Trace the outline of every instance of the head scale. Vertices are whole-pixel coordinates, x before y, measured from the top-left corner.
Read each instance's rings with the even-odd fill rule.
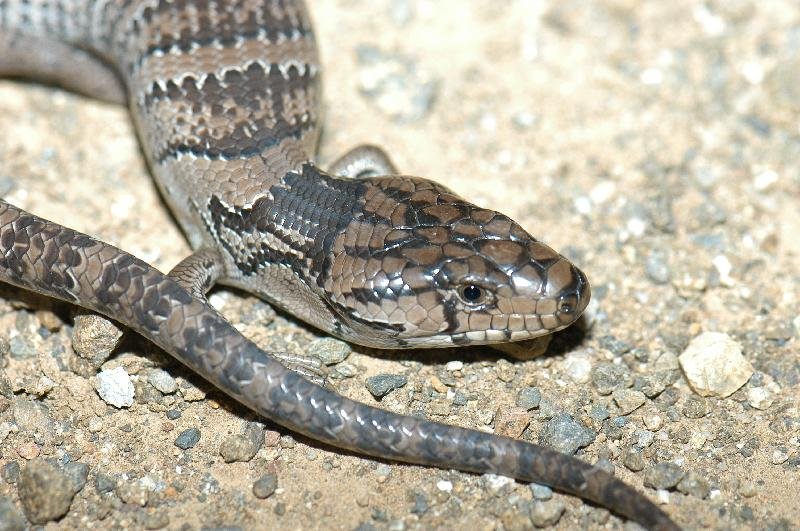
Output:
[[[423,179],[404,177],[384,177],[363,180],[364,203],[344,232],[337,236],[328,263],[322,294],[338,315],[340,327],[334,332],[350,341],[376,347],[442,347],[463,344],[482,344],[529,339],[564,328],[577,319],[589,301],[590,289],[585,275],[565,258],[531,236],[517,224],[503,214],[480,208],[461,199],[441,185]]]

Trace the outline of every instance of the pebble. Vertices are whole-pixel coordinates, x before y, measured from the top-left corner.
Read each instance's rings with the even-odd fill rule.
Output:
[[[670,282],[671,278],[671,269],[670,269],[668,256],[666,252],[659,249],[657,249],[650,252],[645,261],[645,271],[648,278],[656,284],[666,284]]]
[[[592,384],[600,395],[610,395],[614,390],[626,387],[630,377],[630,373],[626,366],[609,363],[599,363],[593,367],[590,375]]]
[[[432,388],[437,392],[441,394],[446,394],[448,390],[448,386],[436,375],[432,375],[429,380]]]
[[[755,482],[747,480],[748,481],[744,481],[739,485],[738,492],[741,496],[748,498],[755,496],[758,492],[758,488]]]
[[[786,462],[789,458],[789,453],[785,447],[779,446],[774,449],[771,458],[771,462],[776,465],[782,464]]]
[[[35,459],[28,463],[26,467],[22,470],[18,484],[19,497],[28,520],[34,524],[44,524],[59,518],[68,512],[75,493],[73,483],[65,473],[43,459]]]
[[[448,362],[445,366],[445,370],[449,372],[453,372],[463,370],[464,366],[463,362],[455,360]]]
[[[520,438],[530,422],[529,415],[526,408],[520,407],[501,407],[497,409],[495,416],[495,426],[494,433],[500,435],[512,438]]]
[[[537,527],[549,527],[553,526],[559,521],[565,510],[564,504],[560,501],[551,499],[546,501],[534,501],[531,507],[530,512],[531,522]]]
[[[37,435],[37,437],[42,437],[49,441],[53,437],[54,433],[54,423],[48,408],[42,403],[21,397],[13,398],[11,408],[11,414],[14,421],[21,431]]]
[[[267,447],[277,447],[281,440],[281,435],[279,432],[272,430],[266,430],[264,437],[264,445]]]
[[[639,429],[634,432],[634,443],[636,447],[643,449],[649,447],[653,443],[655,438],[655,434],[648,430],[643,430]]]
[[[322,338],[314,341],[308,346],[308,354],[313,357],[318,359],[324,364],[328,366],[338,364],[346,360],[352,351],[349,344],[340,340],[332,338]]]
[[[97,375],[96,382],[96,388],[98,393],[102,400],[111,405],[118,408],[129,407],[134,404],[134,386],[129,375],[123,367],[115,367],[117,368],[102,371]]]
[[[563,370],[574,383],[581,384],[586,383],[589,381],[592,368],[592,364],[588,354],[584,351],[580,351],[578,352],[573,352],[566,356],[563,365]]]
[[[680,364],[687,379],[693,390],[702,396],[714,396],[723,398],[729,396],[745,384],[754,372],[752,365],[742,354],[741,345],[726,334],[715,332],[705,332],[693,338],[679,358]]]
[[[91,434],[97,433],[103,430],[104,425],[102,419],[98,417],[94,416],[89,419],[87,424],[87,428]]]
[[[114,491],[119,498],[124,502],[133,505],[144,507],[148,504],[150,496],[150,492],[146,485],[139,481],[134,481],[132,482],[120,482],[116,484]]]
[[[646,402],[645,394],[640,391],[625,389],[616,389],[612,394],[614,401],[621,410],[622,415],[627,415],[639,408]]]
[[[181,378],[179,380],[179,394],[185,401],[190,402],[200,401],[206,399],[206,391],[198,387],[188,380]]]
[[[690,397],[686,401],[681,411],[686,418],[696,419],[704,417],[708,412],[708,407],[706,402],[703,398]]]
[[[167,527],[170,523],[170,519],[167,513],[163,511],[159,511],[154,513],[148,514],[143,523],[145,529],[151,530],[155,530],[160,529]]]
[[[269,473],[262,476],[253,483],[252,489],[254,496],[260,499],[265,499],[271,496],[277,490],[278,482],[278,478],[276,474]]]
[[[674,463],[670,462],[662,462],[646,470],[643,481],[644,485],[659,490],[666,490],[674,488],[684,477],[685,472],[681,467]]]
[[[19,477],[20,471],[20,466],[18,462],[14,461],[8,461],[2,468],[0,474],[5,482],[11,484],[16,483]]]
[[[593,442],[596,436],[596,432],[584,426],[569,415],[565,413],[560,413],[547,422],[541,432],[539,438],[539,444],[550,447],[568,455],[574,454],[579,448],[587,446]]]
[[[448,493],[452,492],[453,488],[453,484],[451,481],[445,480],[439,480],[436,484],[437,489],[442,492]]]
[[[551,499],[553,495],[553,490],[548,486],[535,483],[529,484],[529,488],[532,494],[533,498],[538,500],[545,501]]]
[[[514,112],[511,119],[514,126],[519,130],[525,130],[531,127],[536,124],[539,119],[537,115],[531,112],[525,111]]]
[[[541,391],[536,387],[528,387],[522,389],[518,394],[516,400],[516,405],[525,409],[528,410],[534,409],[539,407],[541,400]]]
[[[412,514],[420,515],[424,515],[429,509],[429,503],[424,493],[419,492],[415,492],[413,496],[413,505],[409,512]]]
[[[406,385],[408,381],[407,377],[402,375],[390,374],[381,374],[366,378],[365,385],[369,392],[376,398],[382,398],[394,390],[402,387]]]
[[[147,381],[156,389],[163,394],[168,395],[176,392],[178,388],[177,381],[167,372],[161,369],[152,369],[147,376]]]
[[[638,472],[644,469],[645,465],[646,465],[643,453],[640,448],[630,448],[626,453],[623,459],[623,463],[625,467],[634,472]]]
[[[690,495],[699,499],[703,499],[707,498],[710,492],[710,486],[704,477],[693,471],[689,471],[681,480],[677,485],[677,490],[685,494]]]
[[[29,358],[34,358],[38,356],[38,347],[26,337],[19,335],[10,339],[9,344],[9,352],[12,358],[22,359]]]
[[[609,408],[602,404],[594,403],[591,407],[588,413],[589,417],[598,422],[601,422],[606,419],[610,418],[610,413]]]
[[[174,441],[175,446],[184,450],[192,448],[198,443],[201,437],[201,433],[199,429],[193,427],[183,431]]]
[[[337,378],[342,379],[347,378],[351,378],[359,373],[359,369],[352,364],[343,362],[335,367],[334,371],[331,375],[332,378]]]
[[[113,491],[116,485],[117,481],[112,477],[102,472],[98,472],[95,476],[95,488],[99,494],[107,493]]]
[[[663,418],[659,414],[652,412],[648,412],[643,415],[642,418],[644,424],[647,429],[652,431],[656,431],[660,430],[663,425]]]
[[[10,498],[5,496],[0,496],[0,531],[23,531],[27,528],[24,516],[14,504]]]
[[[95,314],[86,313],[82,310],[74,319],[74,333],[72,339],[72,345],[75,352],[82,358],[90,363],[95,369],[100,367],[110,356],[122,335],[122,330],[113,323],[102,317]]]
[[[775,397],[774,393],[767,387],[753,387],[748,390],[747,397],[748,404],[755,409],[766,410],[774,403]]]
[[[226,463],[239,462],[248,462],[253,458],[264,443],[264,428],[261,424],[253,422],[249,422],[245,427],[242,434],[233,435],[225,438],[220,447],[219,452],[223,459]]]
[[[79,492],[84,488],[88,479],[89,467],[86,463],[71,462],[64,465],[64,474],[71,480],[73,487],[73,492],[77,494]]]
[[[393,0],[389,7],[389,16],[394,23],[399,26],[403,26],[410,22],[414,18],[415,10],[414,2],[411,0]]]
[[[35,458],[39,456],[41,452],[40,447],[33,441],[28,441],[16,447],[16,451],[19,456],[26,460],[30,460]]]

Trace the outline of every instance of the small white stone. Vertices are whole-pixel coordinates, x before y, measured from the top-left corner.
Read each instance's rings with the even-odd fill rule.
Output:
[[[756,190],[763,191],[767,189],[779,180],[779,175],[774,170],[766,169],[756,174],[753,180],[753,184]]]
[[[781,448],[776,448],[773,452],[771,458],[771,462],[776,465],[781,464],[787,461],[789,457],[788,453],[785,449]]]
[[[766,387],[755,387],[748,390],[747,399],[750,406],[760,410],[765,410],[769,408],[774,401],[774,394]]]
[[[452,482],[445,480],[441,480],[437,482],[437,487],[440,491],[447,492],[451,492],[453,488],[453,486]]]
[[[100,432],[103,428],[103,423],[101,418],[95,416],[90,419],[88,423],[88,429],[91,433],[95,433]]]
[[[604,180],[595,185],[590,192],[590,197],[593,203],[598,204],[603,204],[612,198],[615,194],[617,185],[614,181],[608,180]]]
[[[663,424],[663,420],[661,416],[656,413],[647,413],[643,415],[643,420],[645,427],[649,430],[653,431],[657,431],[661,428]]]
[[[509,484],[514,483],[515,480],[506,476],[499,475],[493,474],[484,474],[487,486],[489,490],[495,492],[499,492],[504,486]]]
[[[631,236],[636,237],[641,237],[645,232],[647,228],[647,223],[642,219],[638,217],[633,217],[627,220],[626,227]]]
[[[463,362],[459,361],[455,360],[457,361],[452,361],[448,362],[445,366],[445,369],[449,372],[453,372],[458,371],[463,369]]]
[[[593,207],[592,202],[590,198],[586,196],[579,196],[574,199],[573,205],[575,209],[579,214],[584,215],[588,215],[592,213]]]
[[[705,332],[694,338],[680,356],[679,361],[687,380],[695,392],[702,396],[710,396],[725,397],[729,396],[745,384],[754,372],[752,365],[742,356],[741,345],[726,334],[715,332]]]
[[[563,369],[571,380],[575,383],[581,384],[589,381],[592,365],[587,354],[584,352],[576,352],[568,355],[564,361],[563,365]]]
[[[750,84],[757,85],[763,81],[765,72],[761,64],[754,62],[746,62],[741,66],[740,71],[743,76]]]
[[[731,277],[730,274],[733,268],[729,259],[724,255],[718,255],[713,258],[712,263],[717,271],[719,276],[720,283],[724,286],[731,287],[736,283]]]
[[[97,377],[97,391],[100,397],[106,402],[118,408],[129,407],[134,403],[134,386],[129,375],[123,367],[118,367],[113,369],[101,371]]]
[[[662,83],[664,78],[664,74],[660,69],[656,68],[647,68],[641,72],[640,76],[640,80],[643,84],[648,85],[658,85]]]

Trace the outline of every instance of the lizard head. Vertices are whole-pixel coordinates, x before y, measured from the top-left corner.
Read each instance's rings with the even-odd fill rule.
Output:
[[[591,292],[586,276],[565,258],[533,237],[505,215],[469,204],[441,185],[424,179],[404,177],[383,177],[361,180],[363,204],[343,232],[335,239],[329,259],[323,295],[338,315],[336,334],[352,342],[383,348],[441,347],[468,344],[485,344],[529,339],[562,329],[575,321],[588,304]]]

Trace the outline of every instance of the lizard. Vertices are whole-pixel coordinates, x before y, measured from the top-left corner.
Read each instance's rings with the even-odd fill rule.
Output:
[[[0,280],[94,310],[141,334],[242,403],[283,426],[332,445],[383,458],[475,472],[492,472],[546,484],[595,502],[653,529],[678,529],[672,520],[645,496],[613,476],[574,457],[523,441],[396,414],[350,400],[303,377],[246,339],[203,299],[216,284],[246,289],[321,330],[352,343],[379,348],[447,347],[527,340],[571,325],[587,306],[591,292],[585,273],[503,214],[471,204],[437,182],[399,174],[385,151],[370,145],[356,147],[323,171],[314,161],[320,130],[320,68],[311,20],[304,2],[291,0],[0,0],[0,75],[42,79],[100,99],[128,105],[146,157],[162,195],[195,251],[166,275],[124,251],[0,201]]]

